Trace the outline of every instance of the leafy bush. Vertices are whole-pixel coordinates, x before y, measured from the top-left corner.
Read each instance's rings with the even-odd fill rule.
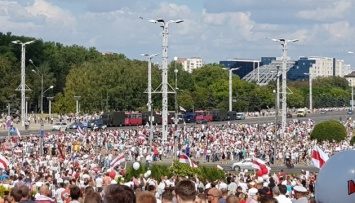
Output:
[[[355,141],[355,136],[353,136],[350,141],[350,145],[354,145]]]
[[[166,176],[171,177],[172,175],[176,175],[182,177],[188,176],[193,178],[196,174],[202,182],[207,179],[210,181],[214,181],[218,179],[224,179],[226,176],[225,172],[216,168],[212,167],[199,166],[196,168],[190,168],[189,164],[181,163],[178,161],[174,161],[173,165],[169,167],[165,165],[154,164],[149,168],[143,164],[138,170],[134,170],[132,166],[126,170],[125,182],[131,180],[134,175],[137,179],[140,175],[144,175],[148,169],[151,170],[151,175],[150,177],[156,180],[160,180],[160,176]]]
[[[313,140],[317,140],[318,142],[327,141],[333,142],[331,141],[339,142],[345,139],[347,135],[346,130],[346,128],[339,122],[335,120],[328,120],[330,121],[325,121],[320,123],[316,125],[311,133],[311,139]]]

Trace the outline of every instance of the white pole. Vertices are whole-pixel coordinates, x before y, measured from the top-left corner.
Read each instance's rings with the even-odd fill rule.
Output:
[[[233,72],[232,74],[233,69],[230,69],[229,72],[229,111],[232,111],[232,76]]]
[[[149,103],[148,107],[148,111],[151,111],[152,95],[152,88],[151,73],[151,59],[153,58],[149,57],[148,64],[148,105]]]
[[[313,112],[312,99],[312,82],[313,78],[311,73],[309,73],[309,89],[310,87],[309,92],[309,101],[310,99],[309,104],[309,108],[310,112]]]
[[[284,133],[286,128],[286,119],[287,97],[286,99],[287,95],[287,41],[286,39],[283,43],[283,51],[282,70],[282,133]]]
[[[354,95],[353,84],[352,86],[352,90],[351,94],[352,96],[351,109],[353,112],[354,106]]]
[[[25,120],[25,88],[26,90],[25,81],[25,45],[23,42],[21,45],[21,64],[21,125],[24,126]]]

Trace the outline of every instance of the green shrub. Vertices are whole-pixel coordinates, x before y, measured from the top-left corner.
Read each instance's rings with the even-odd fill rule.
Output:
[[[335,120],[328,120],[330,121],[325,121],[320,123],[316,125],[315,126],[311,133],[311,139],[313,140],[317,140],[318,142],[327,141],[334,142],[332,141],[339,142],[345,139],[347,135],[346,130],[346,129],[341,123]]]
[[[156,180],[160,180],[160,176],[166,176],[171,177],[172,175],[176,175],[182,177],[188,176],[193,178],[196,174],[202,182],[207,179],[210,181],[214,181],[218,179],[225,179],[226,175],[225,172],[214,167],[199,166],[196,168],[190,168],[189,164],[181,163],[178,161],[174,161],[172,166],[169,167],[165,165],[153,164],[148,170],[148,167],[144,165],[139,168],[138,170],[134,170],[132,166],[126,170],[125,182],[131,180],[134,175],[137,179],[141,174],[143,175],[149,170],[151,170],[151,174],[150,177]]]
[[[354,145],[355,141],[355,136],[353,136],[350,141],[350,145]]]

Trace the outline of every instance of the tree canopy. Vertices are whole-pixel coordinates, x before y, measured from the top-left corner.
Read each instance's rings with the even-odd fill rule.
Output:
[[[59,113],[75,112],[75,103],[74,96],[81,96],[80,103],[81,112],[91,112],[119,110],[146,110],[147,94],[143,92],[147,89],[147,61],[129,59],[123,54],[102,54],[93,47],[87,48],[76,45],[64,45],[57,42],[45,42],[40,39],[22,36],[15,36],[10,33],[0,33],[0,74],[2,78],[0,82],[0,105],[3,110],[9,101],[13,107],[18,108],[20,104],[20,93],[14,90],[20,85],[21,59],[21,45],[11,43],[16,39],[25,42],[31,40],[36,40],[33,44],[26,45],[26,84],[32,91],[25,93],[29,98],[29,111],[39,112],[41,86],[39,75],[44,75],[44,90],[53,85],[53,89],[47,91],[43,97],[54,96],[52,112]],[[174,90],[175,86],[175,76],[174,69],[178,68],[177,79],[177,96],[179,105],[190,111],[201,109],[228,109],[229,95],[229,73],[219,64],[207,64],[191,73],[184,70],[181,64],[172,61],[169,65],[168,78],[169,83]],[[276,83],[272,82],[265,86],[261,86],[241,80],[237,75],[233,75],[232,82],[233,111],[256,111],[273,107],[275,103],[275,96],[272,91],[276,88]],[[351,91],[346,79],[338,77],[318,77],[313,79],[313,104],[314,108],[338,106],[348,106],[351,95]],[[309,88],[308,81],[288,81],[289,93],[287,97],[287,106],[291,108],[305,107],[309,105]],[[161,83],[161,71],[158,65],[152,64],[152,88],[161,91],[157,89]],[[161,110],[161,94],[153,93],[153,109]],[[169,111],[175,109],[174,94],[168,94]],[[48,113],[48,101],[44,98],[44,111]],[[35,69],[38,76],[30,70]],[[33,60],[33,64],[27,60]]]

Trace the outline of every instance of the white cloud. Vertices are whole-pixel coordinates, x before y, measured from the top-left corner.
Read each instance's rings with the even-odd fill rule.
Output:
[[[328,4],[331,4],[325,7],[319,7],[315,9],[303,11],[299,11],[297,15],[301,18],[315,20],[332,20],[341,19],[345,17],[350,12],[352,12],[352,2],[347,0],[343,1],[335,1]]]

